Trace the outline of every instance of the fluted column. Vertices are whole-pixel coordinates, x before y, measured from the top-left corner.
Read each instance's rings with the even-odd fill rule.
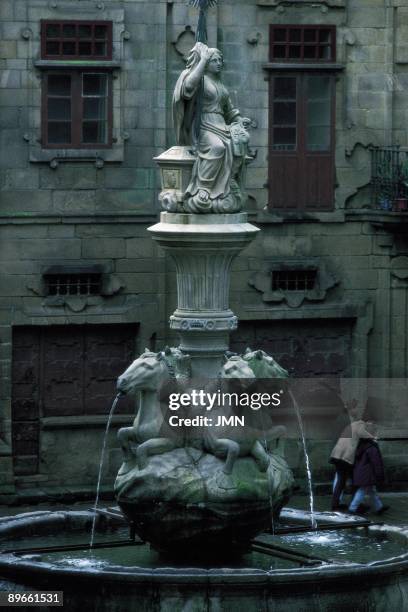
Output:
[[[195,373],[209,376],[218,371],[222,356],[228,348],[229,340],[229,333],[237,327],[237,318],[229,307],[230,270],[233,259],[251,242],[259,229],[247,222],[246,213],[226,214],[188,214],[163,212],[161,216],[160,222],[149,229],[155,239],[172,257],[176,265],[178,304],[176,311],[170,318],[170,327],[179,331],[181,340],[180,348],[191,355],[195,364]]]

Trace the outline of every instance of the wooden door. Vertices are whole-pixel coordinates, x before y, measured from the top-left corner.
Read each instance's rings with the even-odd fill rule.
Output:
[[[83,325],[16,327],[13,332],[12,397],[12,438],[14,469],[16,476],[38,473],[41,423],[41,417],[63,417],[108,414],[116,389],[116,379],[128,366],[135,357],[137,325],[109,325]],[[134,413],[134,401],[131,397],[118,403],[117,413]]]
[[[269,208],[290,211],[330,210],[333,206],[334,179],[334,75],[323,73],[305,72],[280,74],[271,78],[270,95],[270,110],[269,185]]]
[[[347,319],[305,320],[274,321],[270,320],[241,321],[237,329],[231,336],[230,349],[242,354],[248,346],[254,349],[262,349],[273,356],[280,365],[286,369],[296,378],[323,377],[349,377],[351,373],[352,327],[352,320]]]

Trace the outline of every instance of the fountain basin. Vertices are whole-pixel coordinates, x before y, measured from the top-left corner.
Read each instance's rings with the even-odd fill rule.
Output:
[[[160,557],[146,544],[140,543],[120,548],[104,548],[90,553],[87,547],[73,553],[39,553],[28,555],[4,552],[0,555],[0,575],[3,579],[2,590],[46,589],[64,591],[64,606],[70,610],[92,610],[117,612],[161,610],[234,611],[240,610],[261,611],[315,610],[335,612],[348,612],[352,610],[373,610],[380,612],[405,609],[408,595],[408,531],[401,528],[382,526],[353,528],[359,539],[366,538],[366,547],[371,542],[378,548],[380,541],[386,542],[384,559],[379,552],[375,561],[364,563],[337,559],[331,563],[322,563],[313,567],[301,567],[292,561],[270,557],[261,561],[259,552],[237,559],[216,563],[211,567],[176,564]],[[41,512],[5,518],[0,521],[0,539],[2,549],[14,550],[19,547],[54,545],[67,536],[87,543],[92,520],[93,512]],[[117,539],[118,533],[123,539],[123,527],[114,519],[102,516],[97,521],[97,538]],[[318,524],[330,520],[344,521],[344,516],[316,513]],[[308,513],[301,513],[297,518],[306,522],[310,520]],[[272,539],[272,534],[266,534],[261,539]]]

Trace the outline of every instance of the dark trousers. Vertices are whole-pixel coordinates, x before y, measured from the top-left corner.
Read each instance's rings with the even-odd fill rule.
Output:
[[[352,474],[352,466],[349,466],[343,462],[335,463],[336,470],[336,474],[335,483],[333,488],[332,503],[332,510],[336,510],[340,504],[341,496],[345,488],[346,484],[348,478],[351,478]]]

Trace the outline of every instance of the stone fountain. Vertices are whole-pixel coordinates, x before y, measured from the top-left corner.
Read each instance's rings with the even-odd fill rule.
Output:
[[[270,526],[272,516],[276,517],[292,491],[293,477],[283,457],[271,451],[283,433],[283,427],[274,427],[272,412],[262,415],[246,414],[252,425],[237,433],[234,425],[221,427],[170,427],[171,411],[161,402],[160,391],[173,381],[175,388],[199,390],[209,385],[216,390],[235,383],[242,389],[253,390],[258,379],[287,378],[287,373],[266,352],[249,350],[245,355],[229,355],[229,335],[237,326],[237,318],[229,307],[230,270],[233,260],[255,237],[259,229],[247,222],[247,214],[241,211],[245,203],[244,181],[246,164],[250,161],[248,119],[242,117],[232,104],[227,90],[220,78],[222,57],[219,51],[197,42],[189,55],[187,66],[178,79],[173,98],[173,114],[178,143],[155,159],[160,167],[162,190],[159,197],[162,207],[160,222],[149,228],[152,237],[174,261],[176,266],[178,306],[170,320],[170,328],[180,334],[180,346],[156,353],[145,351],[118,380],[118,390],[123,393],[140,390],[140,409],[133,426],[118,432],[126,456],[115,483],[116,500],[139,536],[168,553],[185,555],[194,543],[200,551],[246,546],[255,535]],[[231,408],[218,404],[214,413],[231,415]],[[187,416],[199,416],[199,409],[191,407]],[[195,113],[200,98],[201,117]],[[195,139],[196,121],[200,121],[200,128]],[[263,427],[254,422],[262,418]]]

